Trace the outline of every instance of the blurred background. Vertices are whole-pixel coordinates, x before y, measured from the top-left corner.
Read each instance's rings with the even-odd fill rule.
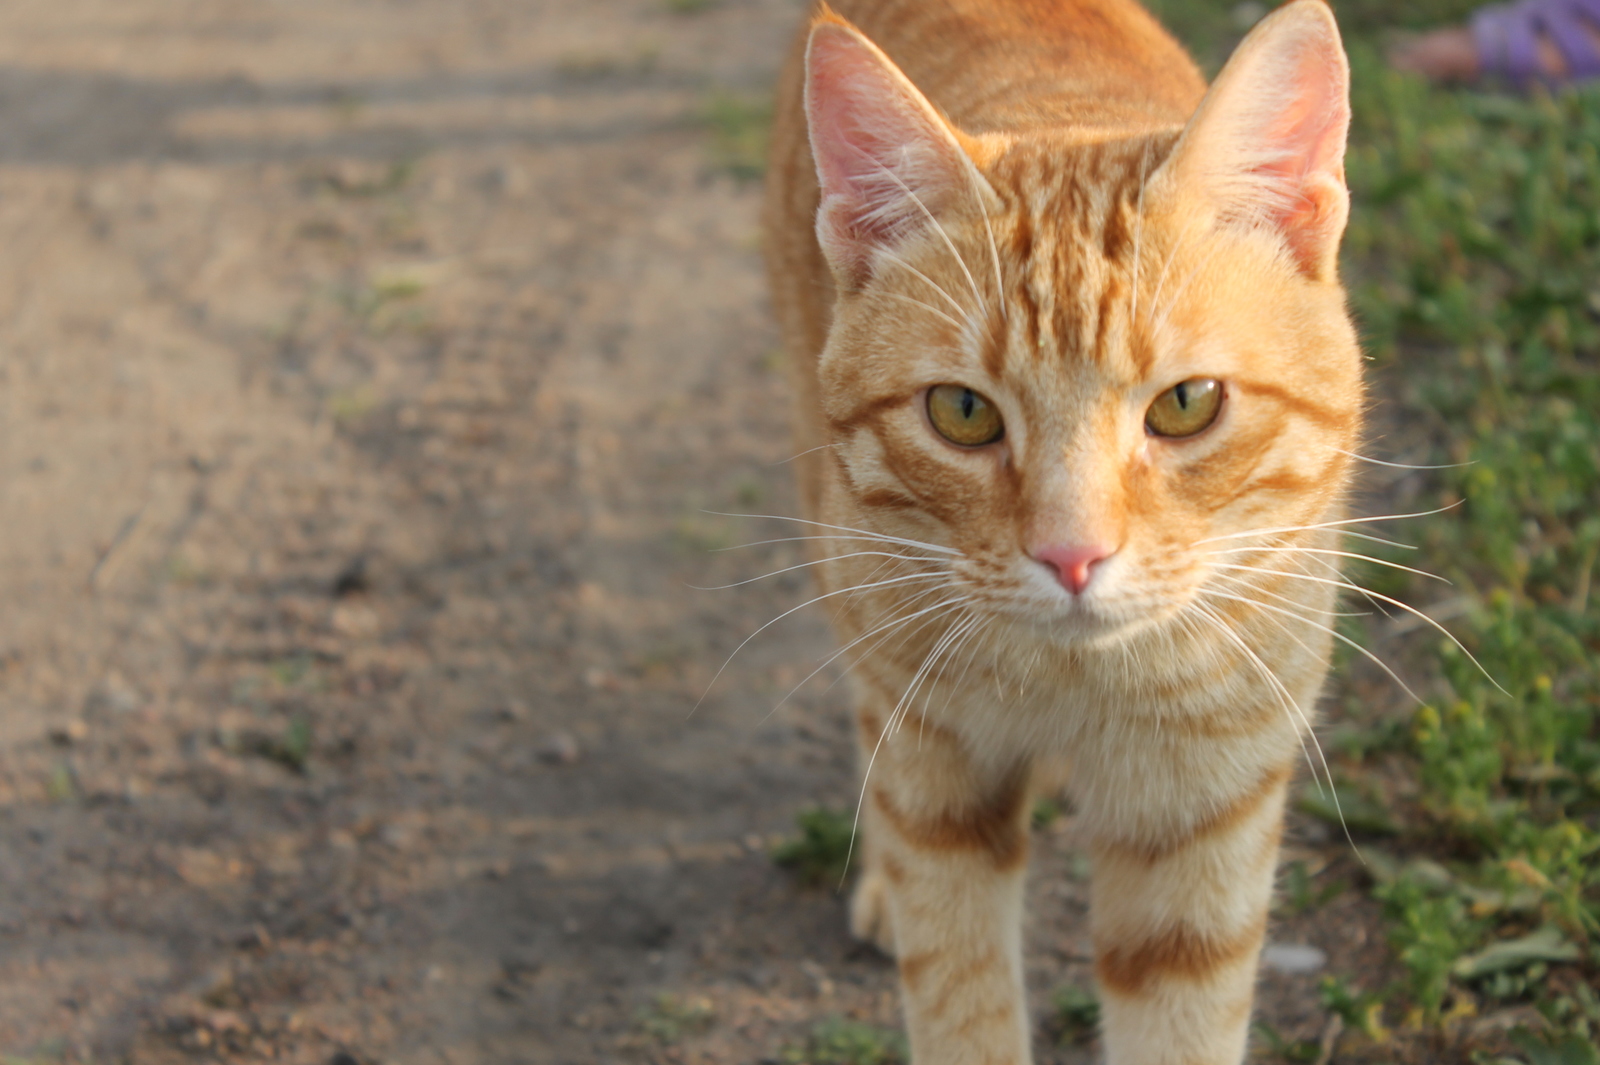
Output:
[[[757,217],[771,84],[803,6],[796,0],[16,0],[0,5],[0,1062],[55,1062],[891,1062],[901,1059],[892,965],[847,938],[838,879],[856,785],[844,687],[819,610],[773,625],[711,679],[742,639],[805,597],[801,572],[707,593],[799,562],[791,543],[792,525],[711,512],[792,515],[785,368],[763,292]],[[1355,60],[1354,214],[1346,270],[1372,358],[1375,459],[1430,468],[1371,467],[1361,513],[1448,512],[1370,528],[1417,550],[1361,541],[1352,580],[1441,620],[1483,661],[1502,693],[1416,616],[1358,596],[1322,734],[1349,839],[1327,788],[1307,780],[1291,824],[1254,1053],[1262,1061],[1595,1061],[1600,617],[1588,591],[1600,538],[1600,92],[1439,91],[1385,70],[1381,50],[1398,32],[1462,18],[1468,3],[1335,3]],[[1041,1062],[1094,1060],[1086,875],[1068,804],[1038,805],[1028,956]],[[1212,71],[1264,6],[1165,1],[1160,11]],[[1381,565],[1388,560],[1442,573],[1448,587]],[[1423,706],[1354,646],[1383,658]]]

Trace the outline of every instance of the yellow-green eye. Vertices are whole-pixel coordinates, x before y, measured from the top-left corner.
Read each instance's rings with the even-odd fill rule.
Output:
[[[1194,378],[1180,383],[1160,395],[1148,409],[1145,420],[1146,428],[1155,435],[1172,438],[1192,436],[1207,428],[1214,422],[1220,411],[1223,395],[1222,383],[1216,379]]]
[[[974,447],[991,443],[999,439],[1003,433],[1003,424],[998,411],[988,399],[970,389],[958,385],[942,384],[929,389],[927,403],[928,415],[935,429],[950,442],[963,446]]]

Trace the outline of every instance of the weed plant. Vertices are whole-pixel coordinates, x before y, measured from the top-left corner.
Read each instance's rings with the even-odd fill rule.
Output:
[[[816,1025],[804,1043],[786,1048],[780,1058],[784,1065],[903,1065],[910,1057],[904,1037],[899,1033],[863,1023],[837,1018],[831,1018]]]
[[[1596,975],[1594,945],[1600,929],[1600,607],[1589,595],[1600,525],[1600,89],[1516,98],[1487,91],[1443,92],[1387,70],[1371,41],[1352,40],[1355,124],[1347,167],[1355,205],[1347,243],[1347,278],[1380,388],[1394,408],[1385,420],[1407,426],[1420,463],[1457,463],[1433,472],[1411,510],[1449,509],[1396,527],[1417,549],[1406,561],[1450,578],[1457,615],[1449,625],[1479,664],[1452,643],[1428,635],[1414,657],[1385,636],[1399,626],[1384,617],[1368,619],[1366,641],[1410,666],[1429,702],[1342,768],[1384,795],[1411,862],[1376,888],[1404,972],[1402,1020],[1414,1027],[1527,999],[1574,1039],[1592,1035],[1583,1000]],[[1377,732],[1397,716],[1346,701],[1347,716]],[[1387,583],[1410,603],[1440,600],[1418,578]]]

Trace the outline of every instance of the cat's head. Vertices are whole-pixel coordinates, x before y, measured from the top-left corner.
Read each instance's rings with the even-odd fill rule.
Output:
[[[1337,278],[1337,250],[1349,207],[1342,166],[1348,120],[1348,69],[1332,18],[1320,0],[1298,0],[1269,17],[1242,43],[1187,125],[1118,136],[1067,129],[972,137],[951,126],[881,51],[846,22],[826,16],[813,28],[807,59],[807,116],[822,195],[816,230],[840,295],[818,373],[851,523],[961,551],[954,569],[960,590],[991,611],[1041,622],[1068,640],[1099,640],[1170,615],[1205,587],[1228,589],[1227,549],[1265,541],[1236,535],[1325,521],[1343,493],[1362,408],[1359,350]]]

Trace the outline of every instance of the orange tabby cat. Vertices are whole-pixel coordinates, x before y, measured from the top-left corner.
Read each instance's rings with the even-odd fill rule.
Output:
[[[1362,404],[1358,349],[1335,266],[1349,203],[1343,179],[1348,73],[1334,20],[1321,0],[1296,0],[1261,22],[1209,90],[1182,49],[1132,0],[843,0],[814,16],[781,83],[768,198],[768,252],[776,305],[797,371],[804,498],[821,545],[819,575],[854,663],[864,770],[863,872],[851,902],[852,929],[897,956],[913,1055],[918,1065],[1028,1062],[1030,1055],[1019,940],[1030,780],[1061,762],[1093,849],[1092,930],[1109,1062],[1238,1062],[1243,1054],[1287,788],[1327,666],[1337,533]]]

